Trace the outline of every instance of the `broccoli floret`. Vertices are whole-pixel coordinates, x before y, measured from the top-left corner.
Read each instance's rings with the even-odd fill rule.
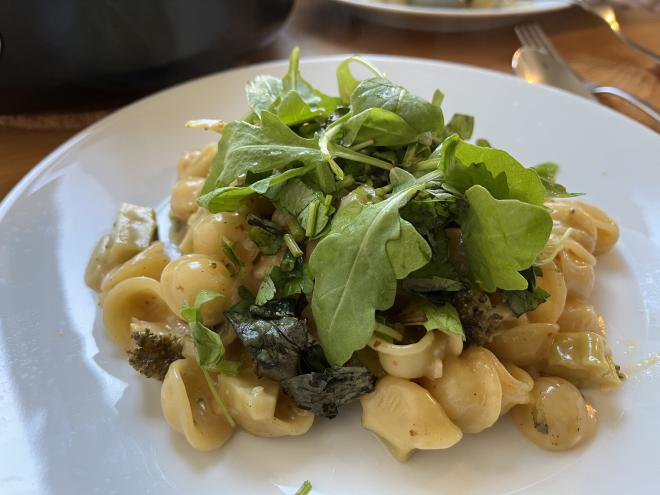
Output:
[[[490,341],[492,334],[497,328],[504,317],[497,310],[493,308],[489,297],[484,293],[475,289],[470,290],[460,291],[453,296],[452,302],[459,314],[466,336],[466,340],[468,344],[482,345]]]
[[[155,333],[148,329],[134,330],[131,335],[136,346],[128,352],[129,362],[134,369],[145,376],[163,381],[171,363],[183,357],[182,353],[183,343],[181,337],[170,333]]]

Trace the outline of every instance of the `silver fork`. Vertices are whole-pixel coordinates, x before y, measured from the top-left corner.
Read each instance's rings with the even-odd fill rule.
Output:
[[[535,81],[555,85],[586,97],[584,89],[592,94],[598,94],[605,93],[614,95],[626,101],[656,120],[660,123],[660,113],[649,104],[620,88],[609,86],[600,86],[584,80],[575,73],[561,56],[540,26],[536,24],[525,24],[514,27],[516,34],[525,49],[538,52],[542,59],[541,63],[535,65],[527,64],[522,68],[517,66],[525,63],[525,57],[521,57],[519,52],[514,55],[513,66],[517,73],[524,72],[528,73],[533,72]],[[577,86],[578,84],[583,88],[582,92]]]
[[[603,20],[609,27],[614,34],[624,43],[631,48],[654,61],[656,64],[660,64],[660,56],[649,49],[638,44],[632,40],[622,32],[621,27],[617,19],[615,11],[611,6],[601,2],[595,3],[589,0],[574,0],[574,2],[585,10],[593,14]]]

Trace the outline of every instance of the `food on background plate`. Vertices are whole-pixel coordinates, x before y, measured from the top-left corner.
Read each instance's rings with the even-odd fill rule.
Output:
[[[238,121],[196,120],[187,125],[221,133],[220,141],[182,155],[170,204],[171,242],[159,240],[153,209],[124,203],[111,233],[100,240],[89,263],[85,281],[99,292],[106,332],[126,351],[130,365],[145,376],[163,381],[160,403],[168,424],[199,451],[222,447],[238,428],[261,437],[304,435],[318,416],[334,418],[345,404],[360,400],[363,426],[377,434],[395,458],[404,461],[416,450],[450,448],[466,433],[483,432],[509,411],[523,435],[545,449],[562,450],[576,446],[595,433],[596,413],[579,389],[619,387],[622,378],[607,344],[604,321],[588,301],[593,287],[596,257],[609,251],[618,239],[618,226],[600,209],[582,202],[555,181],[559,166],[549,162],[528,168],[482,138],[472,144],[474,117],[457,113],[446,123],[441,107],[443,95],[437,90],[429,102],[386,78],[377,68],[359,57],[350,57],[337,66],[338,96],[324,95],[301,77],[297,49],[292,52],[288,72],[281,78],[262,74],[246,85],[249,113]],[[360,81],[353,75],[351,64],[363,65],[372,75]]]

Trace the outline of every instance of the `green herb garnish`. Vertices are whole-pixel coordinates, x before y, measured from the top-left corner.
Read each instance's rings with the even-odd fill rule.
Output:
[[[229,374],[236,375],[239,369],[239,363],[225,359],[225,348],[219,335],[204,325],[201,308],[204,304],[224,295],[211,291],[203,290],[198,293],[193,306],[188,305],[185,300],[180,314],[188,324],[191,330],[197,361],[213,397],[230,425],[234,427],[235,423],[218,394],[217,390],[208,372]]]

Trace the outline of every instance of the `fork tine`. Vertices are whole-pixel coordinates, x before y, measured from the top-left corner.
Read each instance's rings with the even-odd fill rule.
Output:
[[[515,26],[514,30],[518,38],[522,45],[527,47],[534,48],[538,48],[534,39],[530,34],[528,29],[528,25],[524,24],[520,24],[522,25]]]
[[[538,24],[534,23],[529,25],[528,26],[531,36],[533,36],[537,44],[557,61],[564,62],[561,56],[543,30]]]

